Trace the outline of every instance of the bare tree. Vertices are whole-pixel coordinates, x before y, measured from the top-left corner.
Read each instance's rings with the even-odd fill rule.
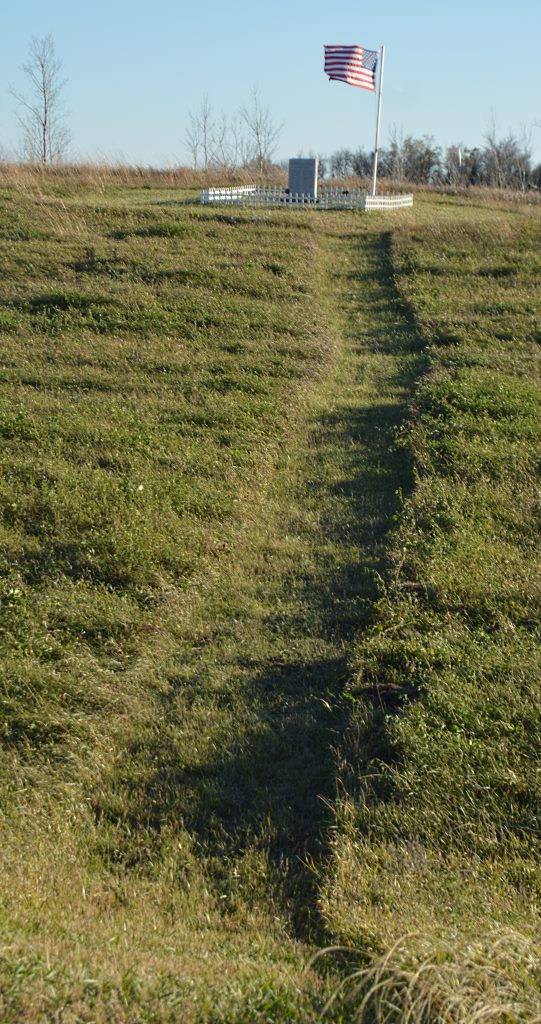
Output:
[[[493,119],[492,125],[485,135],[486,146],[483,152],[483,157],[486,180],[488,184],[498,188],[513,188],[525,191],[528,181],[531,168],[531,159],[532,153],[531,136],[526,127],[522,126],[520,139],[510,133],[504,138],[497,138],[495,123]]]
[[[463,177],[464,153],[464,146],[461,144],[453,144],[447,147],[444,160],[445,178],[450,185],[455,186],[461,184]]]
[[[198,115],[201,135],[201,144],[203,156],[203,166],[205,171],[207,171],[211,160],[212,148],[213,143],[212,139],[214,127],[212,109],[207,95],[204,95]]]
[[[525,192],[531,172],[531,164],[533,152],[532,139],[532,130],[528,128],[526,124],[522,123],[518,140],[518,149],[516,170],[520,189]]]
[[[487,183],[493,187],[502,188],[508,184],[507,179],[507,140],[499,140],[497,134],[495,118],[493,114],[490,127],[485,131],[485,146],[483,154],[484,160],[484,167]]]
[[[346,177],[352,172],[353,154],[350,150],[345,149],[334,152],[330,158],[330,169],[332,177]]]
[[[389,134],[389,144],[385,154],[384,160],[380,159],[382,165],[386,159],[386,166],[381,168],[386,171],[387,176],[395,180],[402,180],[404,177],[404,136],[403,129],[394,123],[391,127]]]
[[[362,178],[370,176],[373,166],[373,153],[368,153],[361,148],[351,155],[351,168],[353,172],[357,177]]]
[[[249,161],[249,154],[247,142],[243,130],[243,122],[239,114],[229,119],[229,135],[230,141],[231,163],[232,167],[245,166]]]
[[[250,107],[243,107],[240,112],[240,116],[248,132],[248,142],[251,152],[252,160],[261,174],[265,170],[265,165],[269,163],[275,150],[283,125],[276,125],[272,119],[269,109],[262,106],[258,88],[254,87],[252,91],[252,99]]]
[[[189,123],[185,133],[185,142],[191,156],[192,166],[194,170],[198,170],[201,144],[201,132],[198,117],[192,113],[189,113]]]
[[[28,61],[21,68],[26,76],[29,86],[28,94],[10,90],[19,105],[18,119],[23,131],[22,150],[25,157],[45,165],[60,161],[65,154],[71,138],[71,134],[67,125],[62,94],[67,81],[61,77],[62,63],[56,55],[53,37],[49,34],[43,38],[33,37],[30,45]]]
[[[216,121],[213,127],[212,144],[212,153],[211,160],[213,165],[225,171],[235,166],[235,158],[230,139],[229,123],[225,113],[222,112],[220,116]]]
[[[191,154],[193,168],[197,169],[199,165],[199,159],[201,154],[203,170],[207,171],[212,158],[214,124],[212,109],[207,95],[205,95],[197,112],[189,114],[189,125],[185,133],[185,142]]]
[[[440,148],[434,145],[434,139],[430,136],[425,136],[418,138],[408,136],[404,140],[402,147],[402,156],[405,180],[419,183],[430,183],[441,180],[441,153]]]

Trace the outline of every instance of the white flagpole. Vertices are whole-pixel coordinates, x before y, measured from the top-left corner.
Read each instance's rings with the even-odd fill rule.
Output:
[[[376,196],[377,173],[379,142],[381,107],[382,87],[384,67],[384,45],[380,45],[380,60],[379,83],[377,108],[376,127],[376,133],[373,168],[372,189],[372,195]]]

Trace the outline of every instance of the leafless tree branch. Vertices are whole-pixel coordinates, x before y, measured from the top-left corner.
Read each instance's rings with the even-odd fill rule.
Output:
[[[18,106],[17,118],[22,130],[22,151],[26,158],[45,165],[60,161],[65,154],[71,138],[62,101],[62,94],[67,81],[61,77],[62,61],[56,57],[54,41],[50,34],[42,38],[33,37],[31,41],[28,61],[21,67],[29,86],[29,94],[11,89],[11,94],[17,102]]]

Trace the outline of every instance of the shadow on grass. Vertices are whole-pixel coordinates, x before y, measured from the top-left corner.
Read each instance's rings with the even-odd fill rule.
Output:
[[[299,651],[298,638],[305,636],[313,657],[257,660],[238,659],[239,693],[224,690],[221,707],[212,693],[217,720],[226,713],[226,728],[216,726],[215,756],[201,764],[181,764],[174,729],[189,712],[186,702],[177,703],[182,684],[172,685],[164,715],[164,732],[135,757],[152,767],[141,787],[141,776],[123,819],[131,832],[143,829],[156,835],[180,820],[194,837],[202,856],[222,865],[224,871],[250,848],[264,848],[273,868],[278,896],[297,936],[325,939],[317,910],[317,879],[312,867],[325,859],[331,820],[328,808],[336,789],[334,750],[348,718],[342,694],[348,676],[351,645],[359,631],[371,622],[379,575],[385,574],[387,539],[403,497],[412,488],[412,467],[406,454],[395,446],[395,433],[405,419],[410,391],[423,366],[422,342],[394,287],[387,234],[375,236],[348,236],[348,244],[360,246],[363,265],[357,278],[367,286],[358,293],[362,311],[362,337],[357,336],[353,315],[351,333],[358,346],[355,372],[360,382],[366,371],[368,353],[380,353],[386,358],[375,360],[373,395],[363,408],[340,402],[315,426],[309,478],[304,483],[320,508],[328,510],[314,568],[282,585],[295,587],[294,613],[278,613],[265,620],[261,627],[281,636],[281,650]],[[325,472],[334,449],[340,451],[341,479]],[[197,701],[205,701],[205,667],[196,673]],[[121,826],[120,818],[102,808],[101,812]],[[378,729],[378,709],[374,708],[374,727]]]

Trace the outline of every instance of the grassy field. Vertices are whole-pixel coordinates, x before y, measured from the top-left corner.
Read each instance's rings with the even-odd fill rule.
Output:
[[[194,193],[153,181],[27,177],[1,180],[0,386],[1,482],[0,569],[2,668],[0,1009],[4,1020],[15,1022],[206,1022],[210,1024],[331,1020],[458,1022],[541,1020],[538,898],[540,893],[539,545],[541,428],[540,207],[486,200],[418,195],[415,207],[389,216],[221,210],[198,207]]]
[[[370,1004],[366,1010],[378,1019],[393,1005],[412,1005],[415,1020],[503,1020],[540,1019],[539,897],[541,892],[540,837],[540,552],[539,547],[541,420],[540,220],[537,211],[486,204],[474,206],[441,201],[426,221],[418,208],[414,224],[388,235],[394,280],[407,313],[425,347],[426,365],[414,388],[408,420],[396,441],[414,465],[414,486],[403,506],[391,541],[373,628],[359,638],[354,676],[347,688],[354,710],[342,751],[343,794],[338,801],[338,829],[323,902],[331,932],[376,954],[395,949],[370,975],[380,979],[383,1005]]]

